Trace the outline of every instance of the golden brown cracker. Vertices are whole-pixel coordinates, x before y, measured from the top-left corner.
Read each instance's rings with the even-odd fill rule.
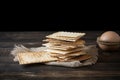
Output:
[[[79,47],[77,46],[71,45],[59,44],[50,43],[46,43],[41,45],[48,47],[47,48],[53,49],[64,50],[69,50],[74,49]],[[82,48],[82,45],[81,46]],[[83,46],[84,46],[84,45],[83,44]]]
[[[63,58],[59,58],[59,61],[83,61],[88,59],[92,57],[91,55],[87,54],[83,55],[82,55],[75,57],[71,57]]]
[[[42,41],[47,42],[55,44],[59,44],[72,45],[81,45],[85,44],[85,41],[80,39],[74,42],[66,41],[54,39],[46,39]]]
[[[45,51],[53,53],[64,54],[68,54],[74,52],[80,51],[84,49],[82,48],[76,48],[72,50],[62,50],[50,49],[46,49]]]
[[[71,32],[65,32],[62,31],[58,32],[51,34],[45,37],[49,38],[61,40],[68,41],[73,41],[73,42],[77,40],[83,36],[85,35],[85,33],[81,33],[73,32],[75,33]]]
[[[51,58],[50,53],[43,51],[39,52],[30,52],[20,53],[17,55],[18,61],[19,59],[19,64],[26,64],[37,63],[41,63],[45,62],[54,61],[58,59],[54,57],[52,57]]]
[[[92,56],[88,54],[84,54],[86,55],[78,56],[69,60],[70,61],[78,60],[81,61],[86,60],[92,57]]]

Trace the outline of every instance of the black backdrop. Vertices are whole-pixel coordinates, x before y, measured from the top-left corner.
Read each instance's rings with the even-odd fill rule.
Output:
[[[4,3],[0,3],[4,5],[0,5],[1,9],[0,10],[0,31],[19,31],[40,30],[38,31],[47,30],[79,30],[77,31],[82,30],[119,30],[120,24],[120,19],[119,2],[115,2],[115,3],[112,1],[103,2],[87,1],[85,3],[81,2],[68,1],[64,2],[47,1],[44,3],[40,2],[36,2],[34,3],[33,1],[25,2],[20,1],[15,3],[11,1],[8,1]],[[13,3],[10,3],[11,2]]]
[[[0,31],[31,31],[29,30],[35,31],[39,31],[58,30],[56,31],[62,30],[66,31],[67,30],[73,30],[77,31],[82,30],[119,30],[120,24],[120,16],[118,12],[112,12],[114,13],[106,12],[95,12],[87,11],[89,12],[71,11],[72,12],[62,11],[63,12],[59,11],[48,11],[44,12],[42,11],[38,13],[36,12],[29,13],[31,12],[24,13],[22,12],[16,13],[6,13],[1,15],[0,22],[0,27],[1,27]]]

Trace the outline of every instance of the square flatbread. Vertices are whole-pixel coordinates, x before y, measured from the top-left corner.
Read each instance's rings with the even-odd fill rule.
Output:
[[[87,52],[83,51],[76,51],[78,52],[74,52],[67,54],[63,54],[51,53],[51,56],[56,57],[64,57],[64,58],[72,56],[70,57],[73,57],[83,55],[87,54]]]
[[[74,57],[62,58],[59,59],[59,61],[65,62],[68,61],[66,62],[75,61],[83,61],[88,59],[92,57],[91,55],[87,54],[83,55]]]
[[[54,39],[48,38],[49,39],[44,39],[43,42],[54,43],[60,44],[73,45],[81,45],[85,44],[85,41],[81,39],[78,40],[74,42],[66,41]]]
[[[63,55],[58,55],[59,58],[62,58],[73,57],[79,56],[87,54],[85,51],[79,51],[75,52]]]
[[[40,63],[52,61],[56,61],[58,59],[54,57],[51,57],[50,54],[52,54],[44,51],[40,51],[42,52],[28,52],[22,53],[18,53],[17,56],[19,63],[20,64],[27,64],[36,63]]]
[[[41,45],[48,47],[47,48],[51,49],[64,50],[71,50],[76,48],[81,47],[81,48],[85,46],[86,45],[78,45],[80,46],[74,45],[69,45],[56,43],[46,43]]]
[[[68,54],[74,52],[80,51],[84,49],[82,48],[75,48],[77,49],[69,50],[62,50],[50,49],[49,49],[44,50],[51,53],[64,54]]]
[[[81,33],[73,32],[69,32],[59,31],[61,32],[57,32],[49,35],[45,37],[48,38],[50,38],[55,39],[67,41],[73,41],[73,42],[77,40],[85,35],[85,33]]]
[[[70,46],[75,47],[80,47],[84,45],[85,45],[85,41],[83,40],[78,40],[74,42],[65,41],[52,39],[48,39],[44,40],[44,41],[48,42],[43,44],[43,45],[47,47],[48,46],[63,46],[61,45],[67,46],[69,46],[72,47]]]

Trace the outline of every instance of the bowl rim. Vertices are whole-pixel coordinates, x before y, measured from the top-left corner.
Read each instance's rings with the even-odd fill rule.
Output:
[[[120,45],[120,42],[110,42],[104,41],[100,41],[100,37],[97,37],[97,43],[100,44],[112,46],[116,45],[114,46]]]

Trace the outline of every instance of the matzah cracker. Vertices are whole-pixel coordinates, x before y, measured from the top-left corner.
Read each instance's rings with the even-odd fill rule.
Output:
[[[46,39],[42,41],[47,42],[53,44],[58,44],[58,45],[62,44],[70,46],[72,45],[73,46],[78,46],[86,44],[85,43],[85,41],[80,39],[74,42],[65,41],[53,39]]]
[[[56,61],[58,59],[54,57],[52,57],[51,58],[50,53],[42,51],[40,52],[30,52],[20,53],[17,55],[18,61],[19,59],[19,64],[27,64],[36,63],[40,63],[52,61]]]
[[[86,60],[92,57],[91,55],[87,54],[80,56],[70,59],[69,61],[77,61],[77,60],[81,61]]]
[[[63,55],[59,55],[59,57],[63,58],[72,57],[83,55],[88,54],[84,51],[77,51],[79,52],[75,52]]]
[[[60,59],[58,60],[61,61],[83,61],[88,59],[92,57],[92,56],[88,54],[84,54],[86,55],[83,55],[75,57],[71,57]]]
[[[54,57],[64,57],[64,58],[72,56],[70,57],[73,57],[83,55],[88,54],[84,51],[78,51],[76,52],[75,52],[67,54],[63,54],[51,53],[50,55]]]
[[[48,47],[47,48],[53,49],[64,50],[70,50],[80,47],[84,47],[84,45],[79,46],[73,45],[67,45],[63,44],[51,43],[46,43],[41,45]]]
[[[51,49],[46,49],[45,51],[53,53],[64,54],[72,53],[73,52],[80,51],[84,48],[77,48],[73,50],[65,50],[67,51],[63,50],[59,50]]]
[[[77,40],[85,35],[85,33],[81,33],[73,32],[65,32],[62,31],[58,32],[51,34],[45,37],[49,38],[61,40],[69,41],[73,41],[73,42]]]

